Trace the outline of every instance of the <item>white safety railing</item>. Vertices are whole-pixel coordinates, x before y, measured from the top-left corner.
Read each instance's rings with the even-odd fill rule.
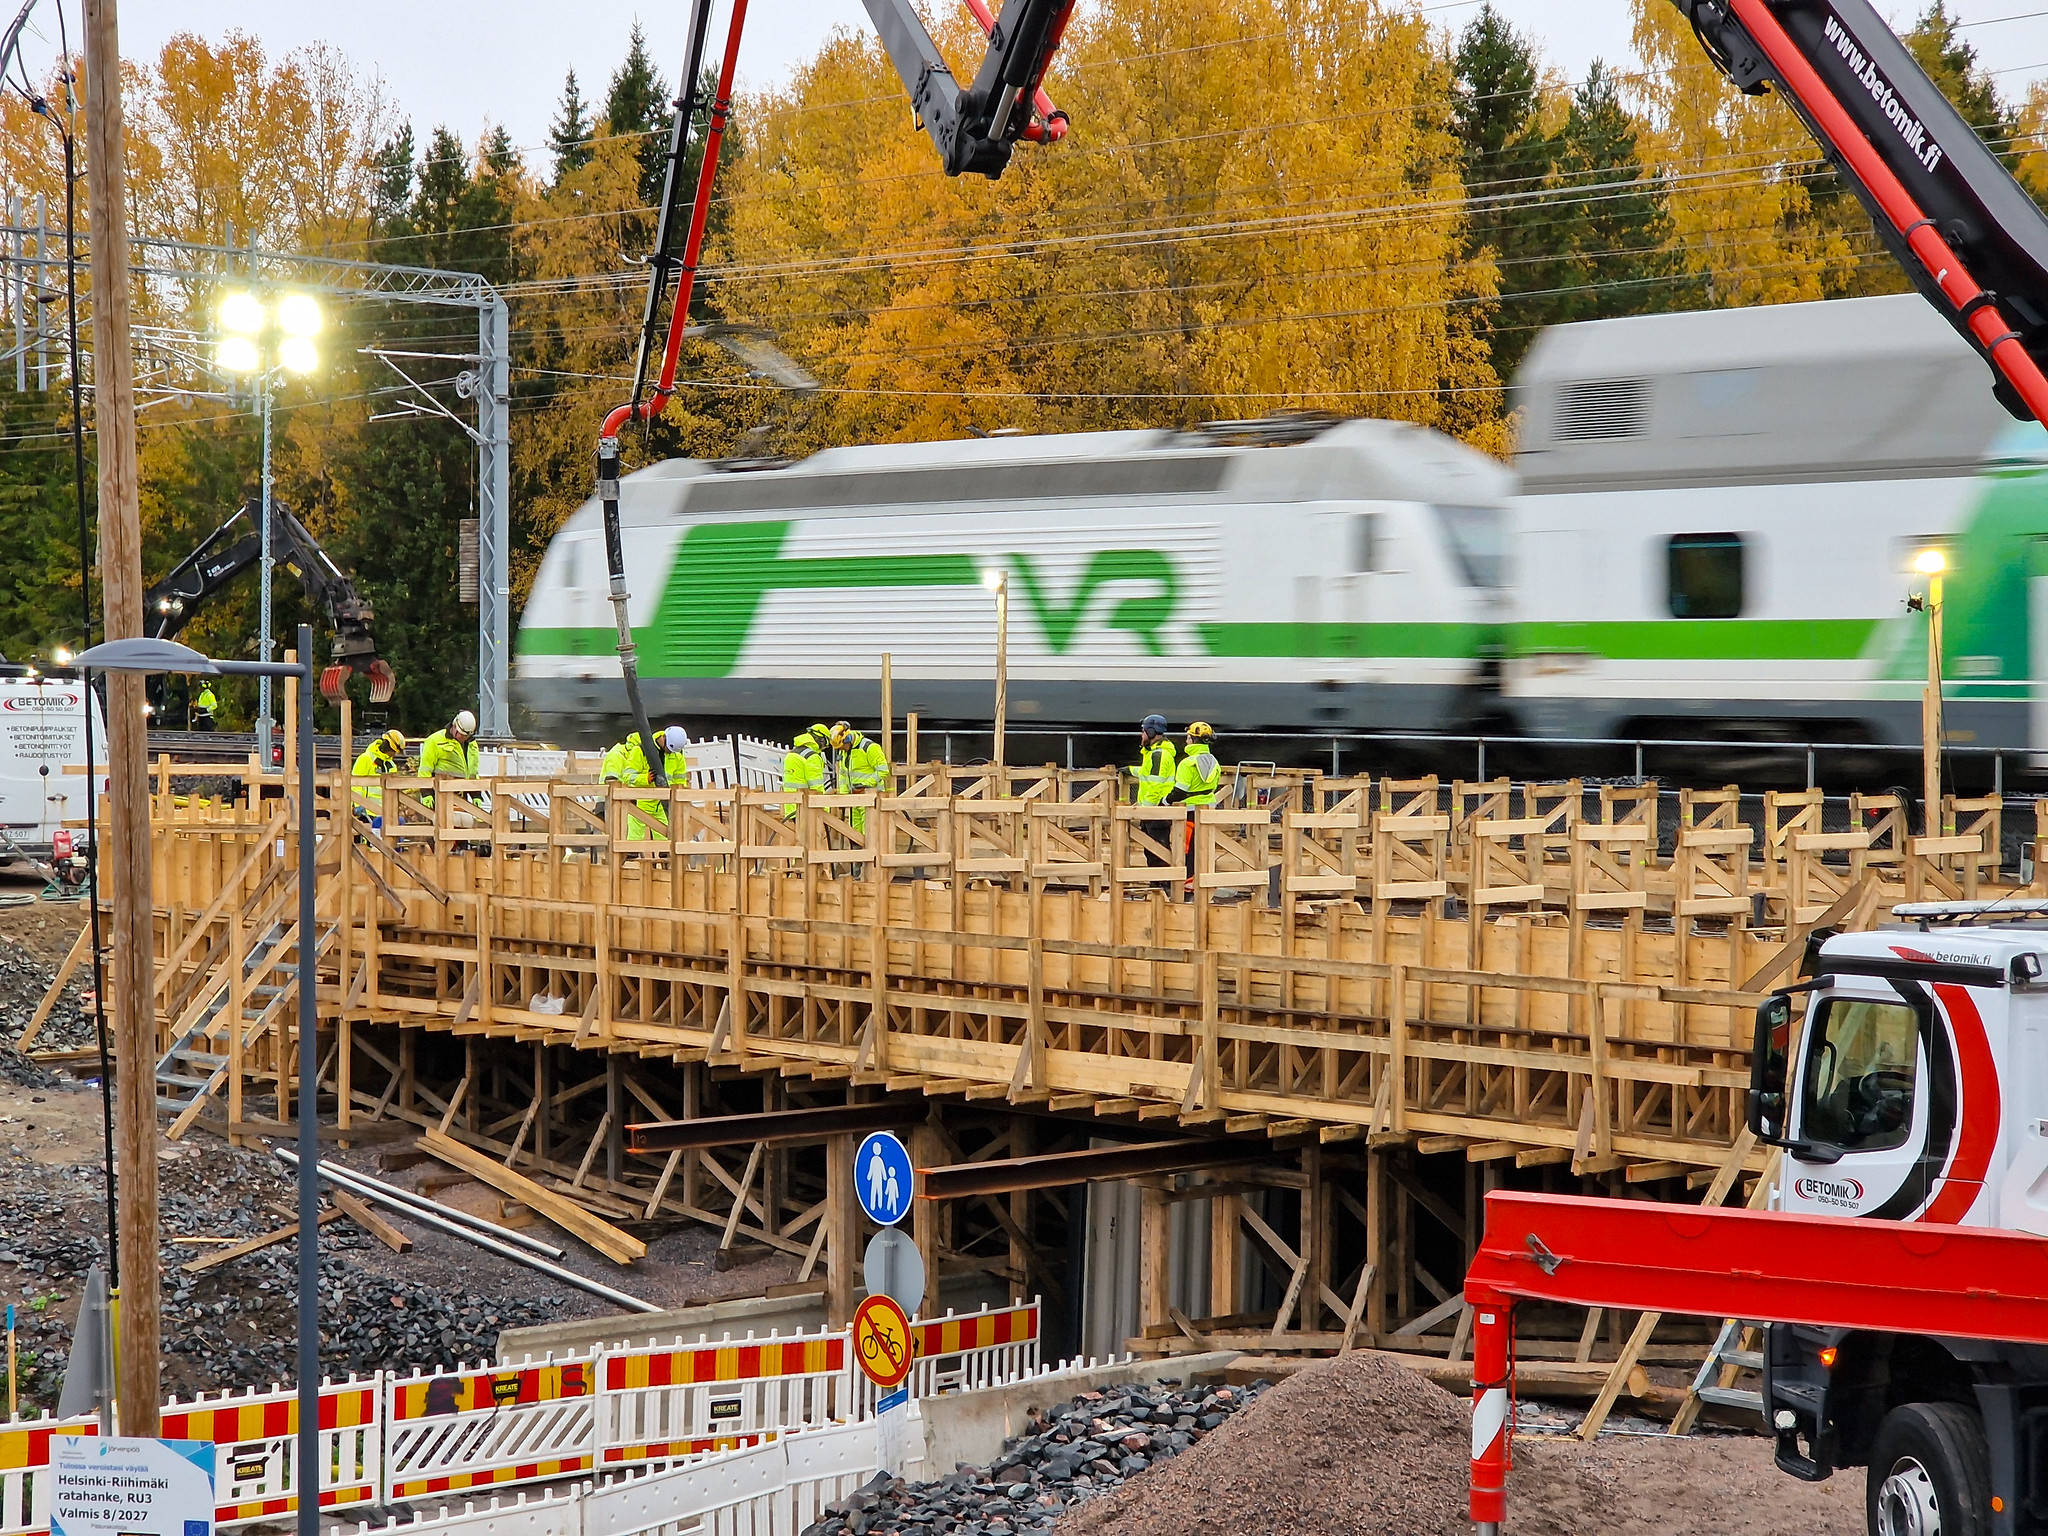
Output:
[[[821,1517],[826,1506],[849,1495],[881,1466],[881,1438],[877,1424],[870,1421],[791,1434],[752,1446],[695,1457],[668,1468],[540,1498],[523,1495],[382,1526],[358,1525],[357,1536],[541,1536],[786,1536],[794,1536]]]
[[[605,1463],[665,1459],[734,1447],[796,1426],[825,1424],[857,1416],[846,1334],[823,1333],[693,1346],[605,1352],[598,1415],[599,1457]]]

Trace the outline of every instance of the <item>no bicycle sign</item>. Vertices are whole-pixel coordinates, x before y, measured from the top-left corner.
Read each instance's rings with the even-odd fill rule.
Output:
[[[885,1390],[896,1387],[907,1378],[912,1363],[913,1339],[910,1321],[900,1305],[888,1296],[879,1294],[866,1297],[855,1311],[852,1328],[855,1358],[864,1374],[879,1387]]]

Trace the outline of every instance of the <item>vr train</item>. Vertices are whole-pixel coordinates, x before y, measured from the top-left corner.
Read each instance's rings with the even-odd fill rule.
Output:
[[[832,449],[777,467],[671,460],[626,477],[621,500],[633,621],[649,710],[658,717],[802,721],[877,712],[881,656],[892,656],[895,708],[934,723],[985,723],[992,703],[995,575],[1007,573],[1012,726],[1126,727],[1153,710],[1241,731],[1293,728],[1916,741],[1927,622],[1906,606],[1914,559],[1931,547],[1947,556],[1944,661],[1951,741],[2048,745],[2035,679],[2048,673],[2048,434],[2004,416],[1983,364],[1914,294],[1571,324],[1539,338],[1514,386],[1523,443],[1513,470],[1440,434],[1406,423],[1296,416],[1178,431],[1119,431]],[[513,690],[525,724],[578,745],[616,736],[625,715],[596,502],[570,517],[547,550],[520,625]]]

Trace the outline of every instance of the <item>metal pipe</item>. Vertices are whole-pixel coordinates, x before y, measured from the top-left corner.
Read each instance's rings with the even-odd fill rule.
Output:
[[[404,1214],[426,1225],[471,1242],[488,1251],[586,1291],[625,1309],[645,1313],[658,1313],[664,1309],[644,1300],[613,1289],[600,1282],[503,1243],[494,1238],[458,1225],[441,1215],[407,1209]],[[325,1175],[332,1171],[323,1164],[320,1171]],[[274,1148],[282,1156],[287,1149]]]
[[[319,1416],[321,1379],[319,1364],[318,1179],[306,1169],[318,1170],[317,924],[316,770],[312,727],[315,672],[310,625],[300,624],[297,633],[297,653],[301,675],[295,697],[298,765],[298,950],[297,957],[299,1154],[297,1260],[298,1536],[319,1536],[321,1513],[318,1491],[320,1485]],[[268,397],[266,393],[265,495],[268,500]],[[340,806],[332,822],[337,837],[347,836]],[[268,538],[269,508],[265,507],[265,531]]]
[[[566,1255],[562,1248],[505,1228],[458,1209],[439,1205],[427,1199],[338,1164],[329,1164],[321,1160],[316,1165],[320,1176],[353,1192],[407,1214],[419,1214],[458,1222],[488,1236],[520,1246],[547,1258],[559,1260]],[[297,1167],[297,1154],[288,1148],[274,1148],[279,1157],[292,1166]]]

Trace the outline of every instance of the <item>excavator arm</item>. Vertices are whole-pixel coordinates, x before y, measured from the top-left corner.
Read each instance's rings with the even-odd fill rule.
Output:
[[[1010,0],[999,18],[992,17],[981,0],[967,0],[990,45],[970,87],[961,89],[910,0],[864,0],[865,6],[908,93],[918,119],[935,144],[947,175],[973,172],[995,180],[1006,167],[1018,138],[1047,143],[1063,136],[1067,119],[1045,99],[1040,83],[1072,13],[1074,0]]]
[[[389,664],[378,656],[372,632],[373,609],[312,535],[284,504],[273,498],[271,506],[272,549],[275,562],[292,573],[326,612],[335,632],[331,664],[321,672],[321,692],[338,702],[351,672],[362,673],[370,683],[372,701],[382,703],[391,698],[396,682]],[[262,559],[261,502],[253,498],[238,508],[178,565],[144,594],[146,621],[151,638],[173,638],[210,598]]]

